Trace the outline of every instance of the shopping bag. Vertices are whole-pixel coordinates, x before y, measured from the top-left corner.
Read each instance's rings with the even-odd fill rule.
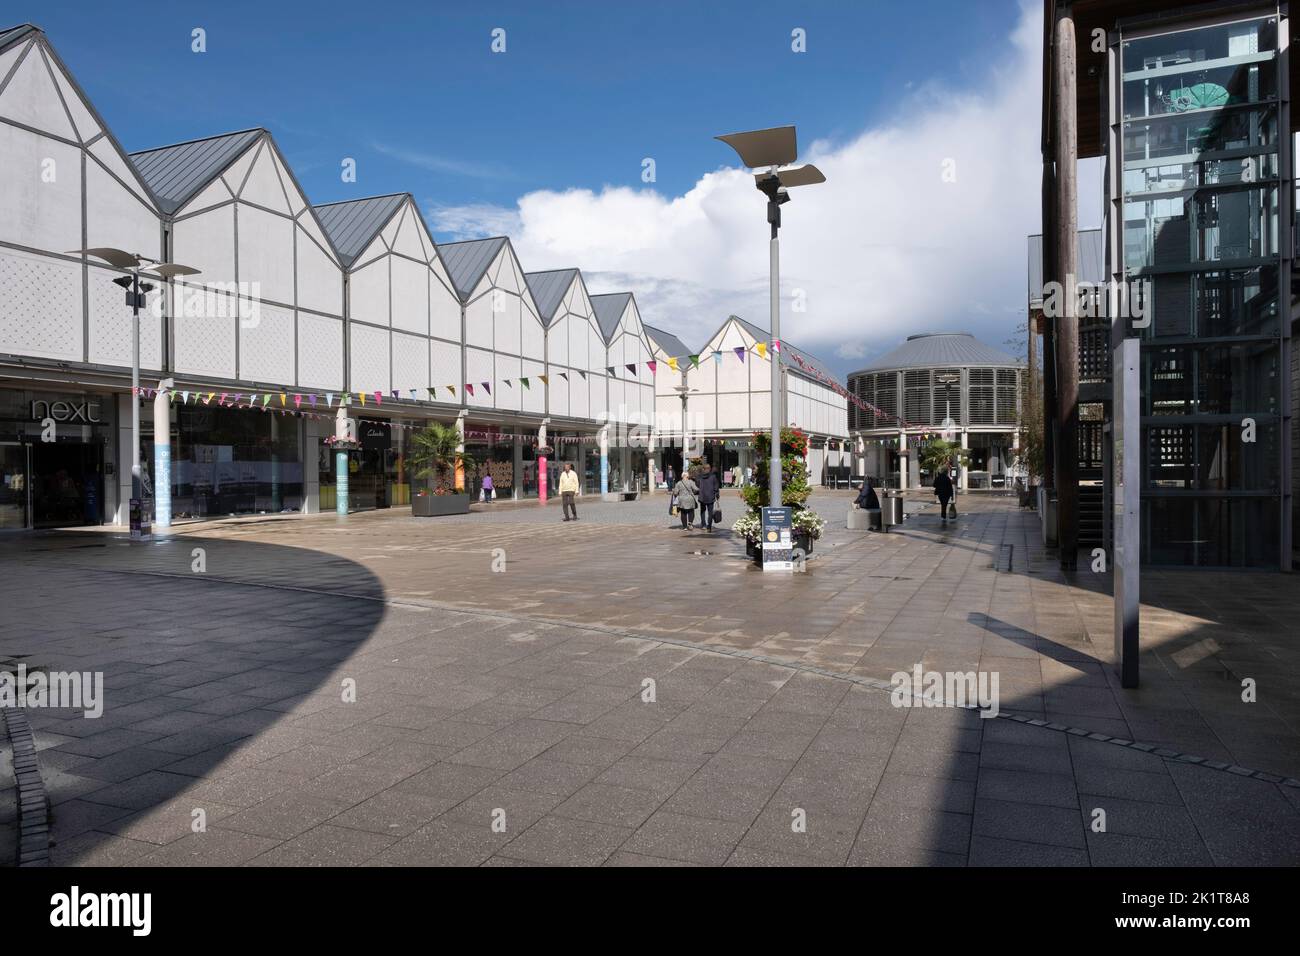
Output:
[[[717,524],[722,521],[722,512],[720,507],[716,506],[713,509],[711,519],[712,523]]]
[[[955,519],[957,516],[957,511],[955,501],[949,503],[948,510],[948,517],[951,519]]]

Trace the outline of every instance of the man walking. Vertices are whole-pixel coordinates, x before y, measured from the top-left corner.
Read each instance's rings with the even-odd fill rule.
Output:
[[[945,461],[943,469],[936,474],[933,485],[933,490],[940,503],[941,519],[945,524],[947,522],[949,501],[953,498],[953,485],[948,473],[948,465]]]
[[[563,472],[560,477],[558,489],[562,498],[563,520],[566,522],[570,520],[578,520],[576,509],[575,497],[579,489],[579,485],[576,473],[572,470],[572,463],[565,462]]]
[[[711,465],[705,463],[702,475],[698,482],[701,511],[701,525],[704,530],[711,533],[713,528],[713,511],[720,492],[718,475],[712,471]]]

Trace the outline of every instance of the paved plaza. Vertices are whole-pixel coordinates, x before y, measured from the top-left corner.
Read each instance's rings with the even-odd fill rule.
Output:
[[[782,577],[755,570],[727,528],[742,508],[727,496],[723,529],[712,535],[677,531],[663,494],[631,503],[581,501],[578,523],[561,523],[557,506],[493,504],[461,518],[415,519],[398,510],[349,516],[269,517],[183,526],[147,545],[104,530],[51,533],[0,540],[0,666],[104,673],[106,706],[97,720],[70,711],[28,710],[50,801],[53,863],[89,865],[255,864],[1204,865],[1296,864],[1300,855],[1300,736],[1299,587],[1283,574],[1144,573],[1142,688],[1123,692],[1112,675],[1108,576],[1084,570],[1068,581],[1040,544],[1037,517],[1003,496],[960,498],[961,518],[947,525],[920,499],[903,527],[885,535],[843,531],[848,493],[821,492],[813,503],[831,522],[804,572]],[[987,720],[971,709],[896,707],[881,682],[920,663],[924,671],[997,672],[1002,716]],[[11,769],[0,752],[0,853],[15,840]]]

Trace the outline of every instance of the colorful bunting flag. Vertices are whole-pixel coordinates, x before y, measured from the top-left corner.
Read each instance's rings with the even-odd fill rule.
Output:
[[[567,383],[570,380],[566,372],[562,371],[558,373]]]
[[[470,396],[474,396],[474,386],[470,383],[466,383],[464,387],[466,392]]]
[[[677,358],[673,357],[667,358],[667,362],[670,368],[674,371],[679,371],[678,362]]]
[[[377,406],[378,405],[382,405],[382,392],[377,390],[374,393]]]
[[[491,388],[490,383],[485,381],[481,383],[484,390],[486,394],[491,395]]]
[[[544,375],[538,375],[539,379],[541,380],[544,385],[549,384],[548,376]]]
[[[648,368],[652,374],[657,374],[657,363],[654,361],[649,361],[646,363]]]
[[[696,354],[688,356],[692,364],[692,367],[697,368],[699,367],[699,363],[700,355]]]
[[[738,358],[743,364],[745,360],[745,355],[748,353],[744,346],[738,346],[733,349]]]
[[[637,376],[636,367],[634,363],[629,363],[625,365],[629,371],[634,377]]]
[[[585,382],[587,379],[587,373],[582,370],[577,370],[579,374]]]
[[[523,387],[530,390],[529,378],[525,377],[521,377],[519,380]]]
[[[719,351],[715,351],[711,354],[715,362],[715,366],[720,366],[722,359],[722,353]]]
[[[756,345],[756,350],[760,357],[765,359],[767,350],[766,344],[762,342],[758,342]]]
[[[365,393],[363,392],[358,392],[358,396],[361,404],[363,408],[366,404]]]

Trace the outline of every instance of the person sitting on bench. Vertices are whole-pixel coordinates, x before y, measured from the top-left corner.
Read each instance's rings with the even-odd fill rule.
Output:
[[[860,509],[869,510],[880,510],[881,506],[877,495],[875,491],[872,487],[869,479],[865,479],[858,495],[853,504]]]

